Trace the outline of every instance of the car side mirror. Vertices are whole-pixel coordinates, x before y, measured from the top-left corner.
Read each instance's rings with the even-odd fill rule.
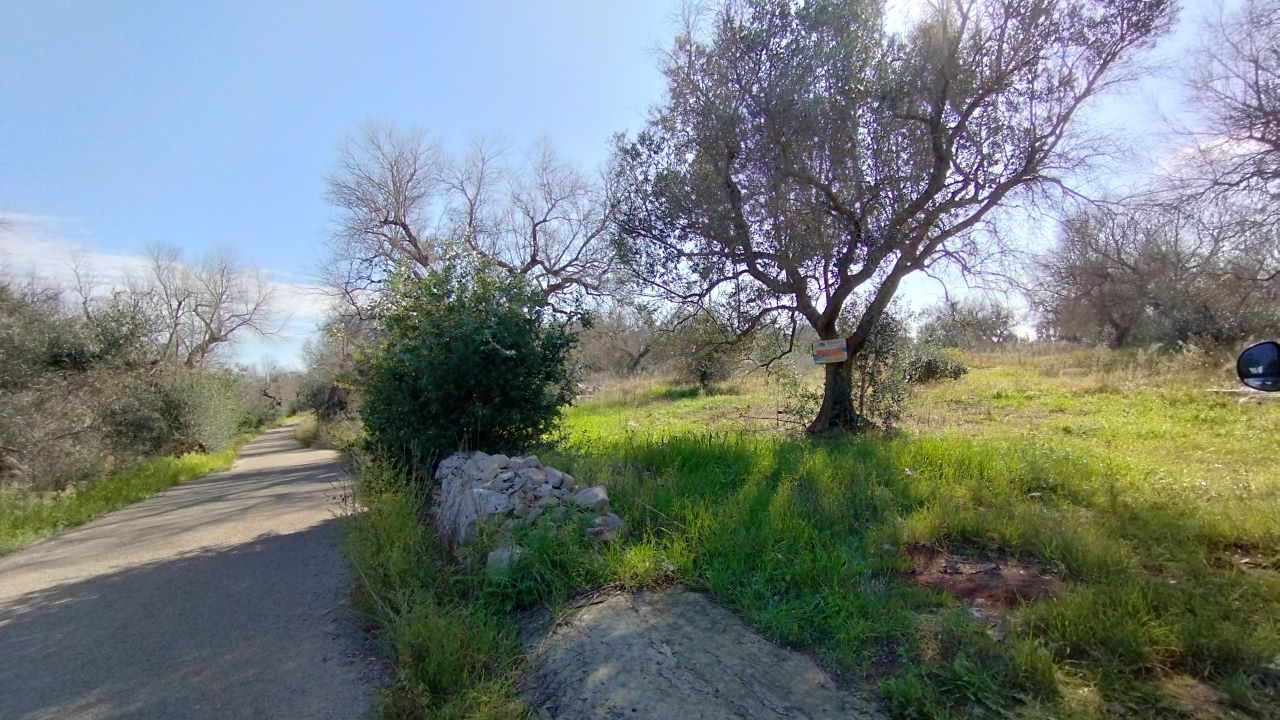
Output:
[[[1280,391],[1280,344],[1272,340],[1251,345],[1239,354],[1237,361],[1237,374],[1242,382],[1253,389],[1270,392]]]

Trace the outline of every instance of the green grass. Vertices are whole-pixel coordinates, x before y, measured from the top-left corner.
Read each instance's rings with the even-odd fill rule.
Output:
[[[0,488],[0,555],[88,521],[100,515],[141,500],[178,483],[229,468],[235,460],[237,449],[257,433],[240,436],[228,449],[213,454],[191,453],[176,457],[152,458],[98,480],[55,493],[26,493],[11,489]]]
[[[433,532],[423,522],[423,497],[405,484],[403,472],[364,461],[359,462],[354,491],[365,511],[347,520],[344,550],[355,576],[354,604],[369,617],[394,664],[395,680],[382,694],[376,716],[388,718],[526,718],[527,709],[515,690],[522,657],[518,636],[516,611],[531,604],[559,607],[574,589],[596,585],[613,574],[609,568],[622,565],[623,557],[612,552],[603,557],[588,553],[581,527],[570,524],[559,526],[545,524],[521,533],[516,539],[527,551],[508,573],[499,575],[484,571],[485,538],[456,556],[439,545]]]
[[[877,688],[890,715],[901,718],[1036,717],[1280,717],[1280,677],[1266,666],[1280,656],[1280,482],[1272,470],[1280,448],[1280,404],[1246,405],[1204,388],[1230,386],[1230,376],[1219,367],[1186,367],[1162,358],[1092,352],[973,356],[974,370],[961,381],[933,385],[914,397],[902,430],[890,436],[814,439],[779,431],[769,418],[780,399],[763,381],[749,379],[709,394],[653,382],[607,389],[568,412],[563,433],[539,455],[584,482],[604,484],[630,529],[620,542],[594,552],[574,527],[539,527],[519,540],[530,551],[508,576],[483,573],[484,543],[453,559],[420,524],[421,502],[385,469],[366,469],[357,493],[369,511],[351,520],[346,549],[358,576],[357,603],[372,617],[399,673],[381,708],[386,717],[517,717],[526,712],[513,690],[522,665],[514,613],[532,603],[558,608],[574,590],[611,582],[644,587],[676,580],[702,587],[778,643],[808,650],[845,681]],[[923,542],[957,553],[1012,555],[1063,581],[1059,596],[1011,609],[995,637],[963,601],[911,582],[906,547]]]
[[[294,432],[295,439],[301,444],[307,447],[312,447],[316,445],[320,428],[320,420],[314,413],[308,413],[298,417]]]
[[[357,420],[348,417],[332,418],[322,418],[313,413],[306,413],[290,420],[296,421],[295,438],[300,444],[309,447],[339,450],[345,452],[353,452],[362,441],[362,430]]]
[[[632,530],[623,548],[675,566],[681,580],[705,587],[769,636],[785,644],[814,650],[829,668],[849,678],[877,684],[897,717],[966,717],[995,712],[1047,717],[1103,717],[1122,711],[1149,718],[1191,712],[1162,690],[1170,678],[1192,677],[1220,692],[1223,704],[1242,714],[1267,717],[1280,702],[1280,683],[1264,666],[1280,653],[1280,479],[1272,474],[1279,447],[1280,406],[1239,405],[1234,397],[1204,392],[1206,374],[1078,368],[1056,355],[1052,370],[1039,360],[1010,365],[987,358],[965,380],[934,385],[915,399],[904,431],[893,436],[816,440],[746,429],[737,418],[770,406],[769,389],[756,384],[708,397],[653,387],[573,407],[560,450],[541,456],[587,482],[604,483]],[[906,576],[905,544],[931,543],[956,552],[1012,554],[1064,579],[1067,588],[1059,597],[1012,610],[1006,638],[996,643],[957,600],[916,586]],[[1249,556],[1261,565],[1239,566],[1234,556]]]

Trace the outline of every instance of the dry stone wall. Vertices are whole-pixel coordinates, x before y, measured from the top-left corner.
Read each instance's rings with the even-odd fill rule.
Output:
[[[438,534],[459,547],[475,541],[481,526],[495,526],[507,537],[518,524],[531,524],[544,517],[561,521],[577,511],[591,516],[586,529],[587,536],[604,543],[614,540],[624,528],[623,520],[611,511],[606,488],[599,486],[580,486],[574,477],[553,467],[542,465],[536,456],[510,457],[501,454],[473,453],[454,453],[439,464],[435,476],[438,488],[434,511]],[[500,546],[488,555],[488,563],[491,569],[503,570],[524,551],[518,546],[500,541]]]

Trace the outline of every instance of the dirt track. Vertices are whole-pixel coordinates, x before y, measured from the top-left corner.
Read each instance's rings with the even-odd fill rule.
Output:
[[[291,426],[270,431],[247,445],[232,470],[191,482],[0,559],[0,718],[356,718],[367,712],[381,672],[375,653],[344,603],[350,579],[336,546],[340,465],[334,452],[302,449],[293,439]]]

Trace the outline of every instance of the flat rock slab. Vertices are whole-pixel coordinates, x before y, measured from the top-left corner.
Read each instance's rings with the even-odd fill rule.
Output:
[[[619,593],[571,612],[548,633],[532,642],[529,667],[521,687],[536,717],[597,719],[646,718],[730,718],[812,720],[824,718],[883,718],[871,699],[842,689],[809,657],[777,646],[746,626],[742,620],[698,592],[679,587],[663,592]]]

